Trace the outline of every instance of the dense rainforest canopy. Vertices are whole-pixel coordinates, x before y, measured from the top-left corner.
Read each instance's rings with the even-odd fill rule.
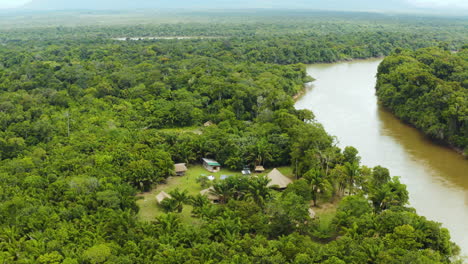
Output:
[[[414,51],[407,51],[399,50],[384,60],[378,70],[377,94],[382,103],[403,120],[414,125],[432,138],[443,141],[463,150],[468,154],[468,45],[464,45],[458,52],[454,53],[442,48],[427,48]]]
[[[63,27],[7,30],[1,34],[0,68],[0,263],[378,263],[453,263],[459,248],[451,242],[448,230],[416,213],[408,204],[409,195],[404,184],[382,167],[368,168],[362,165],[357,150],[351,146],[341,150],[309,111],[295,109],[293,98],[311,78],[306,75],[304,63],[387,55],[398,46],[413,49],[436,45],[442,39],[451,47],[456,47],[467,36],[458,31],[458,21],[446,24],[444,33],[438,33],[440,27],[413,21],[412,28],[423,27],[426,34],[412,33],[380,18],[382,31],[369,21],[354,29],[338,21],[329,24],[307,21],[313,27],[296,32],[288,30],[299,22],[280,24],[220,24],[90,27]],[[147,223],[137,218],[136,194],[158,185],[174,174],[174,162],[198,163],[202,157],[215,158],[226,167],[238,170],[245,165],[291,166],[297,180],[282,192],[271,190],[265,177],[232,177],[214,184],[214,191],[220,198],[220,204],[212,204],[203,196],[189,196],[182,188],[170,194],[174,197],[163,207],[169,212]],[[121,41],[109,39],[124,33],[128,36],[150,36],[156,30],[170,35],[213,36],[215,32],[230,32],[239,27],[235,34],[205,39]],[[308,210],[312,204],[341,199],[335,216],[327,223],[321,218],[311,219]],[[193,219],[188,222],[180,217],[180,208],[185,205],[193,206]],[[210,120],[214,125],[207,127],[201,125]],[[256,34],[251,31],[264,31],[272,34]]]

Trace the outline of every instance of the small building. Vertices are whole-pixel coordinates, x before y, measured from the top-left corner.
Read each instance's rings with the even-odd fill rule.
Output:
[[[247,166],[245,166],[242,171],[242,175],[247,176],[251,175],[251,171],[250,170]]]
[[[165,199],[171,199],[172,197],[172,196],[163,191],[162,191],[157,195],[155,196],[157,197],[155,197],[157,201],[159,204]]]
[[[268,187],[275,187],[281,189],[285,189],[291,182],[292,184],[292,180],[287,177],[280,172],[280,171],[275,168],[271,172],[267,174],[267,178],[271,179],[270,180]]]
[[[174,166],[175,168],[175,172],[177,176],[185,176],[185,174],[187,170],[186,164],[184,163],[178,163],[180,164],[175,164]]]
[[[209,171],[215,173],[215,172],[219,172],[221,168],[221,164],[216,161],[211,159],[203,158],[203,166]]]
[[[212,121],[208,121],[204,123],[204,127],[208,127],[213,125],[213,122]]]
[[[211,187],[210,188],[202,190],[201,192],[200,190],[200,194],[205,196],[214,203],[218,203],[219,201],[219,197],[213,194],[212,192],[214,189],[215,188]]]
[[[255,172],[258,173],[263,173],[265,171],[264,167],[259,165],[260,166],[256,166],[255,168]]]
[[[309,208],[308,213],[309,211],[309,216],[311,219],[315,219],[316,215],[315,211],[311,208]]]

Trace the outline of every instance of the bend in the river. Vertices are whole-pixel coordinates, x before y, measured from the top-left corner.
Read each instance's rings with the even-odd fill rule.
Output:
[[[337,136],[340,146],[354,146],[359,150],[363,165],[372,166],[380,165],[389,168],[393,176],[401,176],[402,182],[408,185],[411,206],[417,209],[418,213],[441,223],[450,230],[452,238],[461,248],[464,255],[468,255],[468,175],[468,161],[459,154],[450,149],[432,142],[417,130],[401,122],[390,113],[378,105],[374,89],[376,72],[381,59],[368,60],[330,64],[318,64],[309,66],[307,70],[309,74],[317,80],[310,84],[308,92],[296,102],[296,109],[309,109],[313,111],[317,119],[331,135]]]

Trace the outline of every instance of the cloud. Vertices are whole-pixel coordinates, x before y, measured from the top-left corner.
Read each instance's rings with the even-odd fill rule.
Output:
[[[443,8],[458,9],[456,8],[468,9],[468,1],[466,0],[409,0],[410,3],[418,7],[431,8]]]
[[[19,7],[31,1],[32,0],[0,0],[0,8],[12,8]]]

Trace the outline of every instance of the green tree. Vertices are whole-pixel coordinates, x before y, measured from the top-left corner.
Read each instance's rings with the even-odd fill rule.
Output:
[[[325,177],[324,173],[323,173],[318,170],[311,169],[313,170],[310,170],[304,174],[304,178],[307,182],[309,185],[309,189],[311,193],[312,199],[314,203],[314,206],[317,206],[317,201],[319,193],[323,194],[330,189],[331,189],[331,185]]]
[[[172,197],[171,199],[175,200],[177,205],[176,206],[177,211],[180,213],[182,212],[184,203],[185,204],[188,204],[190,200],[190,197],[187,190],[181,191],[177,188],[176,189],[172,191],[169,193]]]

